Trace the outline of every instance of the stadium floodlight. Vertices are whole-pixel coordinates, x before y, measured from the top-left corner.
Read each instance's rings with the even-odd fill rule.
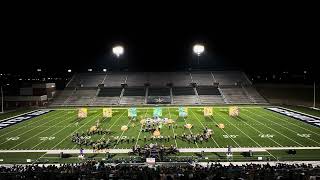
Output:
[[[114,53],[119,59],[120,55],[122,55],[124,52],[124,48],[121,46],[119,45],[112,48],[113,55]]]
[[[200,44],[197,44],[193,46],[193,51],[196,55],[197,53],[197,56],[199,56],[204,52],[205,48],[204,46]]]
[[[39,67],[39,69],[37,69],[37,72],[41,72],[42,71]]]
[[[199,64],[199,59],[200,55],[204,52],[205,48],[204,45],[200,44],[195,44],[193,47],[193,51],[196,55],[197,53],[198,66]]]
[[[68,73],[71,73],[73,71],[70,69],[68,69]]]

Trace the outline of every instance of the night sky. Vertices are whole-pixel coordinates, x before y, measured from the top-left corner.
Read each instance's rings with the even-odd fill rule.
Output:
[[[174,71],[186,69],[190,66],[205,69],[225,69],[237,67],[249,71],[288,70],[301,71],[306,69],[312,71],[316,68],[315,64],[319,56],[314,56],[318,47],[314,46],[316,29],[315,11],[308,7],[297,5],[270,6],[260,5],[253,8],[243,4],[223,7],[213,5],[193,6],[184,7],[179,5],[170,5],[130,6],[122,7],[115,5],[107,5],[99,8],[95,7],[60,6],[56,7],[51,6],[26,8],[22,5],[18,7],[14,6],[4,7],[2,26],[3,45],[1,57],[1,71],[27,71],[40,68],[50,71],[64,71],[69,68],[75,71],[84,71],[89,68],[98,69],[107,68],[112,69],[127,68],[131,71]],[[201,65],[197,66],[196,58],[192,52],[192,45],[197,42],[204,43],[207,52],[200,58]],[[125,55],[119,59],[119,65],[110,50],[114,44],[123,44],[125,48]]]

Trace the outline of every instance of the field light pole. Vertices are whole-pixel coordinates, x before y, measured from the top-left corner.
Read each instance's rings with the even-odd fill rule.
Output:
[[[204,46],[200,44],[197,44],[193,46],[193,51],[197,56],[198,64],[199,66],[199,60],[200,56],[204,51],[205,50]]]

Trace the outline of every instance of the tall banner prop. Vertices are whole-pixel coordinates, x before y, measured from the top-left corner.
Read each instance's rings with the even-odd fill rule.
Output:
[[[110,118],[112,117],[112,108],[103,108],[103,117]]]
[[[161,117],[162,115],[162,108],[160,107],[155,107],[153,111],[153,116],[156,117]]]
[[[204,112],[204,116],[212,116],[213,114],[213,108],[211,107],[204,107],[204,111],[202,112]]]
[[[179,107],[179,117],[186,117],[188,114],[188,108],[186,107]]]
[[[236,106],[232,106],[234,107],[230,107],[229,110],[229,116],[234,117],[239,116],[239,108]]]
[[[129,108],[128,111],[128,117],[137,117],[137,109],[135,108]]]
[[[80,108],[78,112],[78,117],[81,118],[86,118],[87,116],[87,108]]]

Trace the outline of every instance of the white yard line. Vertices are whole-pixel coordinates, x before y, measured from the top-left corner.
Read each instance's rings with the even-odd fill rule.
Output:
[[[277,133],[290,140],[294,142],[300,146],[304,146],[303,145],[294,140],[279,132],[269,127],[258,121],[253,118],[252,118],[244,113],[242,113],[243,115],[248,117],[253,120],[257,122],[271,130]]]
[[[123,131],[120,136],[115,145],[114,147],[115,149],[121,139],[123,135],[125,132],[126,131]],[[127,124],[126,126],[130,127],[129,126],[129,125],[132,120],[132,117]]]
[[[53,113],[49,115],[50,114],[44,114],[44,116],[47,115],[48,115],[48,116],[40,118],[41,116],[37,116],[39,117],[39,119],[37,119],[33,122],[30,124],[28,124],[28,123],[22,126],[23,127],[16,128],[4,134],[0,135],[0,137],[1,137],[14,132],[26,127],[32,124],[34,124],[45,119],[49,119],[48,118],[53,116],[59,114],[59,111],[57,114]],[[28,119],[27,121],[29,121]],[[22,121],[21,123],[23,123]],[[36,127],[38,127],[37,125]]]
[[[217,115],[221,117],[221,118],[226,120],[227,121],[233,126],[237,129],[243,134],[246,136],[256,144],[260,147],[263,147],[253,139],[239,128],[236,126],[232,124],[234,123],[232,123],[226,118],[225,118],[221,115],[218,114],[220,113],[216,113]]]
[[[123,131],[120,136],[118,140],[117,141],[117,142],[114,147],[115,149],[121,139],[125,131]],[[127,124],[128,128],[129,126],[129,125],[132,120],[131,118]]]
[[[142,129],[142,124],[140,124],[140,130],[136,140],[135,148],[137,146],[139,139]],[[145,119],[146,117],[146,115],[149,109],[147,109],[145,114],[144,117]]]
[[[203,127],[204,129],[205,127],[201,122],[194,112],[192,111],[191,111],[198,121],[199,123],[200,121],[200,123]],[[211,138],[217,146],[219,148],[220,148],[219,144],[215,141],[213,137],[211,137]]]
[[[265,134],[263,133],[249,124],[250,123],[246,123],[245,121],[242,122],[249,126],[257,132],[261,134]],[[280,146],[283,147],[283,145],[282,145],[276,141],[269,137],[267,137],[267,138]],[[236,118],[240,120],[237,116]]]
[[[231,123],[230,122],[227,118],[225,118],[221,115],[218,114],[220,113],[217,113],[218,115],[219,116],[228,121],[229,123],[235,127],[249,138],[261,148],[262,146],[253,139],[248,135],[245,133],[239,128]],[[275,156],[268,151],[266,152],[273,157],[275,159],[277,159]]]
[[[71,122],[68,126],[64,126],[64,128],[62,128],[58,131],[53,134],[49,135],[52,136],[53,136],[57,134],[67,128],[71,126],[72,125],[74,124],[72,123]],[[33,149],[44,142],[46,141],[42,141],[40,142],[31,148],[32,149]],[[73,118],[72,117],[72,116],[68,118],[67,119]],[[53,126],[49,128],[55,127],[56,126]]]
[[[188,122],[186,120],[183,116],[183,118],[186,124]],[[190,130],[192,129],[187,129],[190,131],[191,135],[193,135],[192,131]],[[198,149],[199,147],[197,143],[196,141],[195,143],[197,147]]]
[[[170,119],[172,119],[171,115],[170,108],[166,108],[168,109]],[[177,137],[174,130],[174,126],[173,128],[172,126],[173,136],[176,136]],[[175,138],[174,140],[175,140],[176,147],[178,148],[177,142]]]
[[[284,115],[283,116],[288,120],[285,120],[272,114],[272,113],[269,114],[263,111],[258,111],[268,115],[278,119],[284,122],[284,123],[288,123],[297,127],[305,130],[318,136],[320,136],[320,134],[312,131],[308,129],[301,126],[297,125],[294,123],[293,123],[289,121],[293,120],[288,117]],[[302,123],[304,123],[298,120],[297,121]]]
[[[228,134],[225,130],[221,128],[221,130],[234,142],[240,149],[240,145]],[[218,125],[210,116],[209,119],[213,121],[216,125]]]
[[[77,129],[73,131],[73,132],[68,135],[57,144],[50,149],[54,149],[56,147],[68,138],[70,138],[70,136],[78,130],[82,128],[82,127],[90,122],[91,122],[92,119],[96,118],[99,114],[98,112],[96,115],[90,118],[88,118],[86,123],[81,126]]]
[[[18,144],[17,144],[13,147],[9,148],[12,149],[25,142],[31,139],[44,132],[51,128],[55,127],[55,125],[53,126],[52,126],[48,128],[47,128],[40,132],[35,134],[35,135],[32,136],[26,139]],[[72,116],[68,118],[67,118],[62,121],[60,121],[60,122],[56,124],[57,125],[61,123],[65,123],[66,121],[67,120],[74,117],[72,117]],[[52,120],[56,119],[58,118],[54,118]],[[51,122],[50,120],[49,122]]]
[[[280,124],[270,120],[262,116],[257,113],[256,115],[264,119],[269,120],[267,121],[274,123],[272,124],[277,124],[277,125],[282,127],[296,134],[299,134],[299,132],[295,131],[284,126]],[[307,137],[306,138],[318,144],[319,146],[320,144],[319,142]],[[252,112],[248,111],[247,112],[254,114]]]
[[[125,112],[125,110],[116,120],[108,129],[111,130],[111,128],[117,123],[115,122],[119,122],[117,121],[122,117]],[[105,136],[105,133],[104,135],[98,140],[102,140]]]

